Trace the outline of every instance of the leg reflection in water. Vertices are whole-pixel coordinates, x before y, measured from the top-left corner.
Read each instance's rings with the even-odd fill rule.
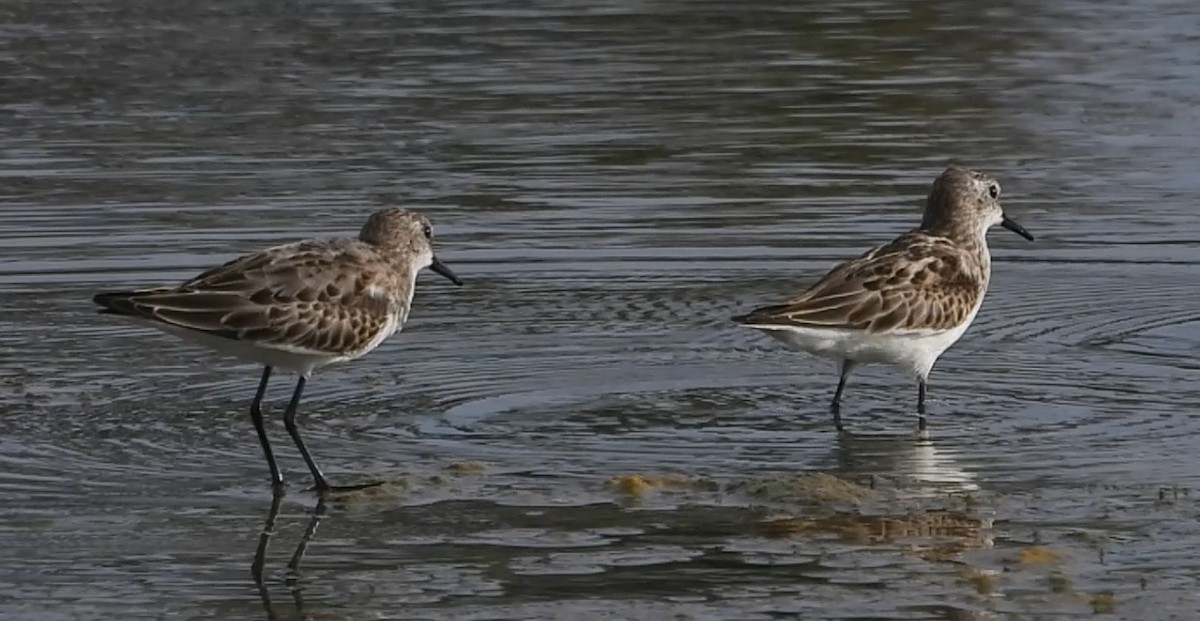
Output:
[[[257,545],[254,561],[251,570],[269,621],[273,621],[278,618],[276,614],[270,598],[269,588],[264,580],[264,570],[268,545],[273,534],[284,494],[276,493],[273,497],[271,506]],[[308,545],[315,535],[320,522],[327,510],[325,497],[322,495],[314,509],[309,523],[296,548],[288,565],[288,571],[284,581],[292,596],[296,609],[296,616],[303,617],[303,608],[302,589],[299,584],[300,567]]]

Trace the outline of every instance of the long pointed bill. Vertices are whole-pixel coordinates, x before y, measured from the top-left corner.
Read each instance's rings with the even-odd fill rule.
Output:
[[[1001,222],[1001,226],[1023,237],[1029,241],[1034,241],[1035,237],[1020,225],[1006,216],[1004,216]]]
[[[463,283],[448,267],[435,257],[434,257],[431,264],[431,270],[448,279],[456,285],[461,286]]]

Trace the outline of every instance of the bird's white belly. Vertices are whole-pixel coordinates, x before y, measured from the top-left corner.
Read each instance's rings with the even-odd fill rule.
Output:
[[[978,310],[978,305],[962,324],[948,330],[913,330],[892,332],[870,333],[860,330],[833,328],[812,328],[795,326],[757,325],[749,326],[766,332],[792,349],[839,361],[848,360],[861,364],[872,363],[890,364],[917,377],[926,377],[939,356],[962,336],[973,320]]]
[[[160,322],[151,322],[150,325],[184,340],[204,346],[223,354],[229,355],[241,360],[296,373],[307,377],[315,370],[332,363],[344,361],[353,357],[291,348],[279,347],[216,336],[197,331],[174,327]]]
[[[176,326],[163,322],[131,317],[135,322],[150,326],[186,341],[201,345],[223,354],[248,362],[252,362],[309,377],[315,370],[330,364],[348,361],[362,356],[371,351],[403,327],[403,319],[397,315],[392,315],[377,334],[361,350],[337,353],[315,351],[279,343],[261,343],[224,337]]]

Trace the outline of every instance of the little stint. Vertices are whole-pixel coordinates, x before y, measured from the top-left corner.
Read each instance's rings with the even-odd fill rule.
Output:
[[[919,227],[857,258],[838,265],[803,293],[780,304],[763,307],[733,319],[741,325],[766,332],[791,348],[838,361],[841,375],[831,403],[835,426],[841,433],[840,402],[848,375],[857,365],[884,362],[909,374],[918,381],[918,430],[925,432],[925,402],[927,378],[938,357],[962,336],[977,315],[989,284],[991,263],[986,234],[991,227],[998,224],[1033,242],[1033,236],[1004,214],[999,201],[1000,185],[989,175],[952,165],[934,181]]]
[[[335,488],[328,483],[302,439],[296,419],[298,405],[307,379],[318,368],[364,356],[402,328],[410,313],[418,273],[426,266],[460,286],[460,279],[434,256],[430,223],[422,215],[404,209],[390,208],[372,213],[356,239],[306,240],[265,249],[211,269],[178,286],[97,294],[94,299],[104,312],[136,318],[164,331],[265,368],[249,411],[269,467],[274,489],[281,489],[284,483],[264,427],[261,405],[273,368],[296,373],[299,378],[284,415],[285,426],[310,470],[318,492],[365,487]]]

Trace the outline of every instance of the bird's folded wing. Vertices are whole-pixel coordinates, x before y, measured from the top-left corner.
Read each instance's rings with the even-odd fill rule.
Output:
[[[782,304],[760,308],[738,319],[742,324],[764,326],[856,329],[873,333],[897,331],[940,331],[960,325],[972,311],[983,286],[979,279],[961,270],[962,258],[951,254],[933,253],[916,256],[884,252],[869,254],[840,266],[800,296]]]
[[[384,280],[391,276],[384,270],[357,269],[362,258],[329,252],[279,252],[277,248],[243,257],[208,271],[176,288],[147,290],[130,294],[127,302],[139,315],[179,327],[234,339],[249,340],[290,350],[340,353],[364,348],[391,318],[393,301],[383,293],[392,290]]]

